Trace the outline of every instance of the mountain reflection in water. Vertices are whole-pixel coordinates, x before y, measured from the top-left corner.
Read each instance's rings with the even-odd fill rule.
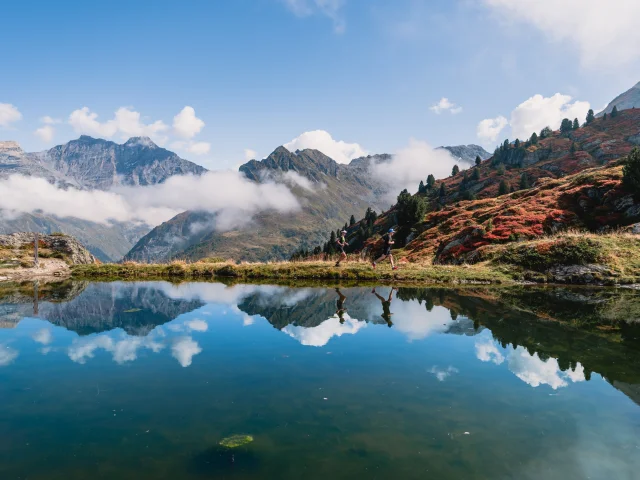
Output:
[[[21,401],[33,386],[26,379],[49,374],[70,392],[95,388],[91,395],[105,400],[119,392],[121,408],[134,410],[145,395],[138,384],[157,395],[163,405],[171,398],[185,424],[176,433],[166,424],[162,442],[192,451],[191,443],[206,437],[213,446],[217,441],[204,431],[196,415],[206,415],[205,398],[216,397],[218,419],[208,418],[212,429],[226,437],[242,426],[285,438],[283,428],[315,431],[321,425],[337,425],[330,437],[337,441],[346,436],[362,446],[336,461],[357,475],[368,450],[385,431],[404,446],[417,442],[444,479],[481,471],[477,478],[512,478],[511,462],[503,460],[481,468],[482,448],[507,448],[496,429],[507,400],[525,411],[544,411],[552,425],[565,413],[569,397],[577,412],[609,407],[594,403],[600,394],[612,400],[625,397],[640,405],[640,300],[633,290],[554,288],[417,288],[303,287],[201,283],[135,282],[93,283],[69,281],[57,284],[0,285],[0,393],[7,399],[6,422],[26,422],[13,425],[16,431],[50,433],[27,426]],[[475,409],[486,411],[491,403],[490,424],[477,417],[472,422],[487,435],[485,447],[473,442],[462,463],[434,459],[443,446],[419,435],[403,416],[393,419],[400,410],[437,424],[435,412],[465,419]],[[517,451],[512,459],[549,472],[544,478],[560,478],[577,473],[567,468],[587,469],[620,478],[633,478],[639,461],[630,461],[624,450],[596,465],[593,458],[581,458],[578,466],[554,469],[529,455],[541,447],[530,437],[520,440],[531,452]],[[180,466],[169,454],[164,467],[178,476],[225,475],[228,456],[212,446],[193,453],[193,464]],[[254,445],[238,455],[252,465],[247,477],[270,478],[266,449],[276,458],[295,447],[260,444],[259,434]],[[358,403],[340,407],[320,422],[326,404],[313,407],[319,418],[307,417],[297,404],[319,387],[316,397],[328,402],[366,394]],[[640,446],[640,413],[615,401],[627,417],[614,437],[636,451]],[[358,405],[374,412],[389,408],[388,419],[374,418],[344,425],[333,416],[347,408],[365,415]],[[419,457],[400,467],[389,457],[379,465],[385,475],[418,475]],[[0,455],[2,478],[15,478],[27,465]],[[430,423],[432,431],[449,435],[449,442],[466,432]],[[526,391],[546,392],[547,398],[568,391],[569,396],[556,405]],[[41,395],[64,406],[64,394],[52,387]],[[536,428],[536,415],[517,418],[525,431]],[[292,418],[272,423],[288,401]],[[28,460],[30,454],[15,446],[12,455]],[[589,429],[589,449],[601,448]],[[109,434],[102,448],[116,449]],[[134,474],[123,465],[114,475]],[[193,391],[188,397],[173,397],[179,391]],[[222,410],[226,400],[234,404],[234,410]],[[45,473],[34,472],[32,478],[48,478]],[[525,471],[521,478],[542,478]],[[142,371],[154,373],[143,382]],[[144,413],[130,421],[136,426]],[[421,391],[428,395],[416,404]],[[336,475],[327,465],[325,475]],[[318,459],[309,454],[309,466]],[[387,407],[387,394],[395,398]],[[558,439],[569,433],[557,431]],[[54,415],[53,404],[45,408]],[[433,383],[424,390],[428,377]],[[94,452],[101,459],[102,449]]]

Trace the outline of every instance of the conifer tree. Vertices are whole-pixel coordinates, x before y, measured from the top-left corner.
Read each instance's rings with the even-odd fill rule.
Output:
[[[480,156],[478,155],[475,160],[475,165],[478,166],[481,164],[482,160]]]
[[[427,185],[430,189],[433,188],[436,182],[435,177],[431,174],[429,174],[427,178]]]
[[[458,174],[460,170],[457,164],[453,166],[452,171],[452,176],[454,176]]]
[[[564,118],[561,123],[560,130],[561,134],[566,134],[570,132],[572,130],[573,126],[572,122],[567,118]]]
[[[446,192],[446,187],[444,183],[441,183],[441,185],[439,191],[439,197],[441,197],[441,198],[446,196],[447,190]]]
[[[355,225],[356,221],[355,216],[353,215],[351,215],[350,222],[350,226],[351,226]]]
[[[589,109],[589,110],[586,117],[586,123],[588,124],[592,123],[595,119],[594,111],[591,109]]]
[[[421,180],[419,185],[418,192],[419,193],[425,193],[426,189],[424,182]]]
[[[504,179],[500,181],[498,193],[499,196],[507,194],[509,191],[509,187],[506,181]]]
[[[523,172],[520,178],[520,183],[519,185],[520,189],[526,189],[530,188],[530,182],[528,176],[526,172]]]
[[[636,147],[635,146],[628,156],[623,167],[623,185],[629,192],[633,193],[636,198],[640,197],[640,148]]]
[[[539,138],[542,139],[546,138],[552,135],[552,131],[550,127],[547,126],[542,129],[540,133]]]
[[[536,145],[538,142],[538,136],[535,131],[531,136],[530,139],[531,146],[532,145]]]
[[[473,171],[472,176],[472,180],[476,181],[480,180],[480,173],[478,168],[474,168]]]
[[[618,111],[617,106],[614,106],[612,111],[611,112],[611,118],[614,118],[618,116]]]
[[[603,121],[606,121],[607,119],[607,113],[604,113],[603,117]]]
[[[505,171],[505,168],[503,164],[500,164],[497,170],[497,174],[500,175],[504,175]]]
[[[572,126],[573,130],[576,130],[580,128],[579,122],[577,118],[575,118]]]
[[[514,143],[515,148],[519,148],[520,146],[520,140],[518,139],[516,139]]]

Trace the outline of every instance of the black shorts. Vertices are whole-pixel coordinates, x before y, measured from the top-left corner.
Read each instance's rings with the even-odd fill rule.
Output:
[[[384,247],[383,254],[383,255],[387,256],[391,255],[391,248],[390,246],[388,247]]]

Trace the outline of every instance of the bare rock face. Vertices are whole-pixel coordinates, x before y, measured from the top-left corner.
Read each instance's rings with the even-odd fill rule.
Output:
[[[640,108],[640,81],[632,87],[632,88],[621,94],[611,101],[604,110],[595,116],[600,117],[605,113],[610,114],[614,106],[616,106],[618,110],[622,110],[634,108]]]
[[[552,282],[559,283],[582,284],[601,284],[604,277],[614,277],[615,275],[607,266],[596,264],[588,264],[586,265],[559,265],[549,269],[547,273]]]
[[[61,255],[66,260],[70,263],[75,265],[80,264],[91,264],[96,262],[95,257],[79,242],[75,238],[66,235],[56,234],[54,235],[45,235],[39,237],[39,245]],[[0,248],[9,249],[19,249],[28,245],[33,245],[34,241],[34,234],[26,232],[11,233],[13,234],[0,235]]]

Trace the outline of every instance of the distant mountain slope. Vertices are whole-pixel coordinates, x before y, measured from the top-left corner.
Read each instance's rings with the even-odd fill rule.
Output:
[[[267,212],[257,216],[251,225],[244,229],[225,232],[214,231],[215,216],[194,212],[183,213],[157,227],[138,242],[125,258],[129,260],[148,261],[163,261],[173,258],[197,259],[209,256],[215,256],[251,261],[286,258],[302,245],[312,246],[321,241],[329,230],[334,230],[349,221],[350,215],[362,216],[367,208],[383,209],[387,205],[383,198],[387,191],[384,185],[368,173],[372,162],[389,161],[390,155],[377,155],[355,159],[348,165],[339,164],[319,151],[309,149],[292,153],[283,147],[279,147],[263,161],[252,160],[239,168],[247,178],[259,182],[275,179],[289,181],[302,206],[301,212],[285,215]],[[296,181],[292,174],[296,174],[309,183],[308,188]]]
[[[409,226],[398,225],[399,207],[395,206],[377,218],[372,236],[364,240],[365,248],[376,251],[379,247],[381,233],[390,227],[401,227],[397,239],[398,255],[410,261],[434,260],[441,263],[471,261],[478,249],[486,245],[534,238],[570,227],[593,231],[628,225],[640,220],[640,206],[621,186],[622,169],[614,163],[640,144],[640,109],[622,110],[616,118],[598,118],[590,124],[564,134],[556,132],[534,144],[523,142],[501,147],[493,157],[472,168],[437,182],[434,188],[416,196],[426,202],[426,213],[422,219]],[[348,239],[356,238],[363,220],[350,229]]]
[[[135,137],[122,144],[85,136],[43,152],[33,153],[24,152],[18,143],[10,141],[0,142],[0,179],[15,174],[44,178],[65,188],[72,186],[77,188],[106,190],[117,185],[150,185],[163,182],[173,175],[202,174],[207,169],[181,158],[174,153],[157,146],[147,137]],[[150,228],[146,226],[127,223],[115,223],[110,226],[68,217],[64,218],[34,213],[11,218],[5,215],[0,216],[0,233],[11,233],[17,231],[38,231],[42,233],[62,232],[77,237],[98,258],[103,261],[120,260]]]
[[[637,84],[625,92],[619,95],[609,103],[605,109],[597,114],[597,117],[602,117],[605,113],[609,114],[616,105],[618,110],[623,110],[627,109],[640,108],[640,81]]]
[[[476,157],[479,156],[483,160],[489,159],[492,155],[482,147],[474,144],[468,144],[470,145],[448,146],[437,147],[439,149],[443,149],[449,151],[453,157],[462,162],[469,164],[474,165]]]

